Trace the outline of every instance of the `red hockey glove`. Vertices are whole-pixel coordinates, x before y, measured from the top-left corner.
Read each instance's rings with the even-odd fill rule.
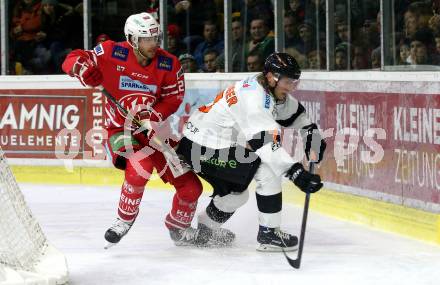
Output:
[[[103,80],[103,77],[101,72],[94,62],[91,60],[79,56],[73,67],[72,72],[73,76],[77,77],[83,86],[95,87],[101,84]]]

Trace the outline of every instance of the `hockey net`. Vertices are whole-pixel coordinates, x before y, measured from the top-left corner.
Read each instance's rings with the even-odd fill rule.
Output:
[[[13,174],[0,147],[0,284],[62,284],[67,283],[68,273],[65,257],[57,250],[49,244],[39,224],[33,216],[25,201]]]

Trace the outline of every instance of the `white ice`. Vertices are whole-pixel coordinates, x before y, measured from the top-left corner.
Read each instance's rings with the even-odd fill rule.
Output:
[[[119,187],[48,186],[20,184],[31,209],[41,225],[51,243],[66,255],[70,273],[70,284],[177,284],[202,285],[217,284],[261,284],[267,285],[290,284],[300,285],[327,284],[385,285],[400,284],[440,284],[440,247],[358,225],[330,218],[310,211],[301,269],[296,270],[289,266],[282,253],[262,253],[256,251],[257,215],[255,198],[252,194],[250,201],[233,216],[226,226],[236,232],[238,238],[232,248],[206,249],[174,246],[162,221],[170,207],[173,192],[149,189],[145,192],[138,219],[129,234],[116,246],[104,251],[103,233],[115,218],[119,191]],[[283,228],[289,232],[299,234],[302,212],[302,208],[284,204],[283,213]],[[203,194],[198,207],[199,212],[208,203],[209,197]]]

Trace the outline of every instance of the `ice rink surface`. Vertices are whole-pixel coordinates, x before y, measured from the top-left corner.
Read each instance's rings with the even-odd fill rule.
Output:
[[[204,284],[240,285],[251,284],[271,285],[286,284],[303,285],[326,284],[381,285],[404,284],[413,285],[440,284],[440,247],[427,244],[399,236],[327,217],[310,211],[301,270],[296,270],[290,267],[281,253],[262,253],[255,250],[258,224],[255,195],[251,195],[248,203],[237,212],[225,226],[236,232],[237,238],[233,246],[228,248],[207,249],[174,246],[162,221],[170,208],[173,192],[147,189],[141,205],[141,211],[135,224],[125,238],[115,247],[105,250],[103,234],[115,219],[119,192],[119,187],[51,186],[20,184],[21,188],[33,213],[37,218],[51,243],[66,255],[70,273],[70,284],[76,285],[97,284],[164,284],[191,285]],[[302,212],[302,208],[284,204],[282,229],[299,235]],[[205,193],[199,202],[198,211],[204,208],[209,200]],[[290,255],[296,259],[296,252]]]

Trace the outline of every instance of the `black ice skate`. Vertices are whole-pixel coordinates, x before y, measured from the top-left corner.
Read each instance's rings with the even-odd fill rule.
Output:
[[[286,251],[293,251],[297,250],[298,239],[296,236],[283,232],[278,228],[273,228],[265,227],[260,225],[257,240],[259,244],[257,248],[258,251],[266,251],[277,252],[282,251],[282,247]]]
[[[199,229],[195,229],[191,227],[189,227],[185,229],[176,229],[178,228],[169,229],[171,239],[173,240],[176,246],[186,246],[190,245],[201,246],[206,246],[207,240],[208,242],[208,237],[207,235],[202,233]]]
[[[198,223],[198,229],[200,230],[202,235],[205,235],[208,239],[207,246],[217,247],[220,246],[228,246],[232,244],[232,243],[235,239],[235,234],[231,231],[227,229],[223,228],[220,228],[212,229],[202,223]]]
[[[118,218],[117,218],[115,222],[113,224],[106,232],[104,237],[108,243],[104,248],[107,249],[117,244],[122,238],[124,236],[127,234],[133,224],[133,222],[126,222]]]

